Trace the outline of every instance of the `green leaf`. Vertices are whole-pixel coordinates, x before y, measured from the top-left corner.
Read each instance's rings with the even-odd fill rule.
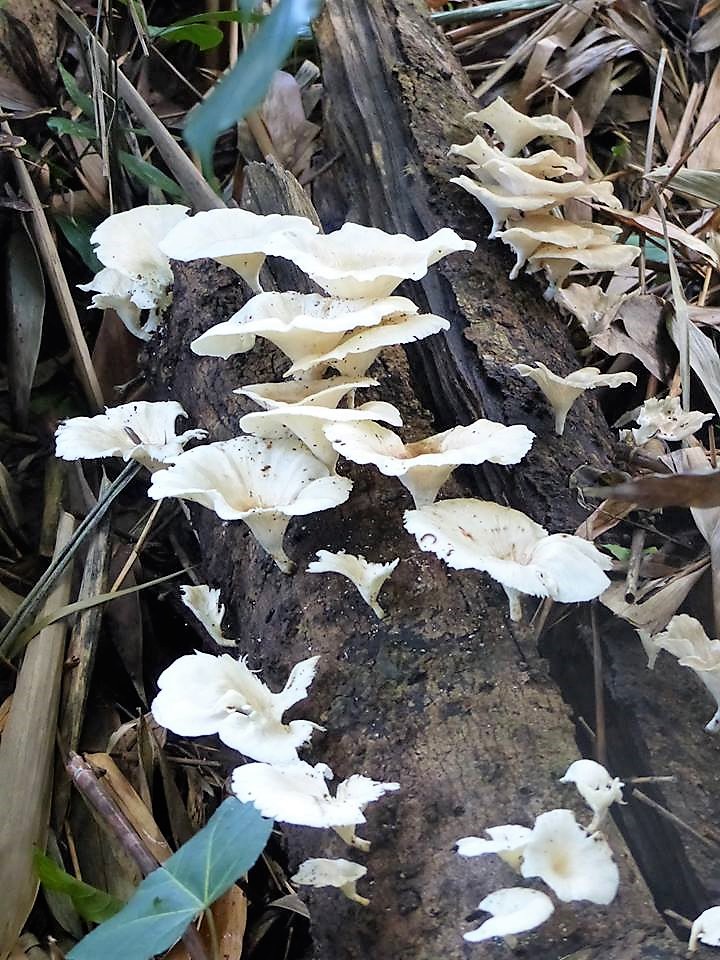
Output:
[[[706,201],[715,206],[720,206],[720,171],[714,170],[697,170],[682,168],[669,181],[668,187],[677,193]],[[662,182],[670,171],[668,167],[664,167],[647,174],[647,179],[657,182]]]
[[[64,117],[54,117],[47,120],[47,126],[55,132],[61,135],[69,135],[88,140],[92,140],[97,138],[97,132],[94,124],[87,121],[77,121]]]
[[[206,826],[164,863],[144,879],[127,905],[118,913],[89,934],[67,954],[68,960],[146,960],[168,949],[177,941],[193,918],[206,909],[255,864],[269,837],[274,822],[263,818],[252,804],[244,804],[234,798],[228,798],[221,805]]]
[[[58,59],[57,64],[63,84],[70,98],[75,105],[79,107],[86,116],[94,119],[94,106],[92,98],[87,94],[81,90],[75,78],[63,66]]]
[[[280,0],[269,15],[265,17],[234,67],[216,86],[209,97],[191,111],[184,130],[185,139],[189,146],[199,154],[204,170],[209,174],[212,170],[212,159],[215,142],[220,134],[242,119],[260,103],[265,95],[275,72],[283,65],[299,34],[307,28],[310,22],[319,12],[322,0]]]
[[[174,43],[185,41],[192,43],[202,50],[209,50],[219,45],[223,39],[223,31],[214,25],[197,23],[199,24],[184,24],[172,25],[165,28],[153,28],[153,39]]]
[[[68,895],[76,911],[83,919],[96,923],[102,923],[118,913],[124,906],[122,901],[68,874],[49,857],[36,849],[33,856],[33,865],[40,882],[45,889]]]
[[[94,226],[87,220],[81,217],[72,217],[64,215],[55,215],[54,220],[65,238],[81,258],[93,274],[100,271],[102,267],[94,252],[90,239]]]
[[[183,198],[183,191],[177,183],[150,163],[124,151],[120,151],[119,156],[121,164],[128,172],[146,185],[158,188],[173,198],[178,199]]]
[[[559,5],[558,0],[496,0],[477,6],[470,6],[452,10],[433,13],[431,18],[436,22],[445,25],[462,22],[472,22],[514,12],[533,10]]]
[[[602,548],[609,552],[615,558],[620,561],[626,561],[630,558],[631,552],[629,548],[616,544],[601,544]]]

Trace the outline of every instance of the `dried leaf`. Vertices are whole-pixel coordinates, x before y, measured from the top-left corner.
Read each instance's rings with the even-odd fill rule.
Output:
[[[681,473],[669,476],[665,475],[650,475],[609,488],[603,487],[587,488],[583,491],[586,496],[603,496],[614,500],[631,501],[644,508],[679,507],[696,508],[707,508],[720,506],[720,470],[709,473]]]
[[[629,603],[625,600],[626,588],[625,582],[613,583],[600,597],[600,601],[618,616],[628,621],[638,630],[653,634],[663,630],[682,604],[693,587],[708,568],[708,559],[694,564],[671,577],[647,582],[642,587],[635,602]]]
[[[7,252],[7,289],[8,336],[7,351],[9,360],[8,375],[10,398],[16,424],[21,431],[27,427],[30,397],[41,343],[45,305],[45,285],[43,273],[35,246],[25,226],[24,220],[20,220],[10,237]]]

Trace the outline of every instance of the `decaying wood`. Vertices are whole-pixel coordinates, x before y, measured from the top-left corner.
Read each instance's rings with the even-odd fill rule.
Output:
[[[282,682],[293,663],[314,653],[322,656],[319,675],[303,713],[327,726],[327,735],[314,737],[310,759],[329,763],[339,780],[355,771],[401,783],[402,789],[371,807],[363,834],[374,844],[367,858],[325,833],[291,826],[285,830],[292,868],[307,856],[347,856],[367,862],[371,907],[364,911],[327,890],[309,894],[318,960],[457,960],[468,955],[460,937],[465,918],[486,894],[517,879],[497,858],[462,862],[451,849],[458,838],[499,823],[527,823],[547,808],[578,807],[574,793],[556,782],[578,753],[570,712],[528,633],[508,622],[505,595],[477,574],[450,571],[432,556],[419,551],[402,528],[402,511],[412,505],[400,484],[370,469],[340,466],[356,482],[350,502],[337,510],[292,521],[285,544],[299,571],[287,578],[259,551],[242,524],[222,524],[208,510],[192,509],[209,583],[222,586],[240,648],[271,682]],[[519,469],[486,467],[458,471],[442,496],[484,496],[524,509],[553,530],[574,530],[584,515],[568,490],[568,476],[580,463],[608,466],[608,431],[595,406],[582,400],[574,407],[562,442],[553,433],[551,413],[535,390],[512,373],[511,363],[537,358],[563,373],[578,365],[558,315],[542,301],[536,284],[506,279],[511,264],[499,245],[480,241],[475,256],[455,255],[430,270],[427,279],[399,291],[453,322],[451,330],[408,350],[385,350],[373,371],[381,386],[365,396],[390,400],[400,408],[409,440],[482,416],[509,423],[525,423],[538,434],[532,452]],[[421,237],[444,225],[477,239],[488,233],[478,205],[447,181],[454,171],[445,156],[449,144],[470,137],[462,117],[474,104],[461,71],[442,38],[427,27],[419,0],[327,0],[318,35],[328,96],[327,152],[340,158],[316,179],[314,194],[325,230],[347,219]],[[237,434],[237,420],[251,405],[230,391],[243,383],[280,379],[287,362],[265,342],[229,361],[194,357],[188,345],[199,332],[228,317],[250,294],[230,272],[206,265],[176,265],[174,303],[162,335],[147,356],[157,398],[175,397],[216,440]],[[611,836],[622,871],[621,895],[609,908],[562,904],[551,921],[528,940],[526,955],[541,960],[579,954],[611,960],[663,960],[684,955],[681,946],[669,936],[620,834]],[[370,560],[402,559],[382,596],[388,619],[377,621],[346,580],[303,572],[320,548],[364,554]],[[272,166],[249,168],[246,198],[260,212],[298,212],[290,181]],[[282,289],[309,289],[298,273],[275,262],[266,280]],[[497,948],[479,945],[473,957],[494,957]],[[556,634],[573,637],[572,619]]]

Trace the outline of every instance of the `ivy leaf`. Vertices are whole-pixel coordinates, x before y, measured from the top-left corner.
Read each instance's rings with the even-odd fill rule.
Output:
[[[273,826],[273,821],[264,819],[253,805],[229,797],[221,805],[206,826],[164,863],[144,879],[127,905],[117,914],[90,933],[67,954],[68,960],[146,960],[169,949],[181,936],[189,923],[231,887],[236,880],[250,869],[264,848]]]
[[[261,102],[267,91],[275,71],[283,65],[298,36],[307,30],[310,22],[319,12],[322,0],[280,0],[269,15],[265,17],[234,67],[216,86],[210,95],[190,113],[184,132],[185,140],[199,155],[205,171],[211,171],[214,146],[219,135],[241,120]]]
[[[174,199],[182,199],[183,191],[177,183],[150,163],[124,151],[119,151],[120,162],[127,172],[145,184],[158,188]]]
[[[33,858],[33,865],[40,882],[45,889],[68,895],[76,911],[83,919],[96,923],[101,923],[118,913],[124,906],[122,901],[105,892],[79,880],[66,872],[49,857],[36,848]]]

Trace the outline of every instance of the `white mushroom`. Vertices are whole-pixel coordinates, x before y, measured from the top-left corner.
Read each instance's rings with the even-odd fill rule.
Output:
[[[322,380],[291,381],[250,384],[232,391],[236,394],[247,396],[265,411],[288,405],[317,406],[335,409],[346,395],[356,390],[378,385],[378,381],[370,378],[359,379],[337,376]]]
[[[590,338],[607,330],[614,316],[615,311],[623,299],[622,295],[604,292],[600,285],[589,286],[573,283],[555,292],[554,300],[574,315]]]
[[[490,913],[492,917],[484,922],[480,927],[463,935],[463,939],[469,942],[479,942],[496,937],[508,937],[534,929],[546,921],[554,911],[554,906],[550,898],[543,892],[530,889],[516,887],[499,889],[483,899],[477,909]]]
[[[611,583],[603,571],[611,568],[612,561],[587,540],[568,534],[550,534],[541,526],[519,511],[490,502],[471,499],[450,499],[405,512],[404,523],[407,530],[415,536],[421,549],[433,552],[454,569],[474,569],[486,572],[503,586],[509,600],[511,620],[521,620],[520,594],[548,597],[561,602],[580,602],[596,598]]]
[[[89,283],[80,285],[80,289],[95,292],[91,306],[101,309],[113,308],[129,331],[141,339],[149,340],[158,325],[158,319],[171,300],[169,289],[173,278],[168,258],[161,252],[159,244],[169,231],[179,223],[187,219],[187,208],[179,205],[147,205],[109,216],[92,233],[90,240],[95,247],[95,254],[105,269],[99,271]],[[144,310],[149,312],[145,323],[140,322]]]
[[[235,646],[235,641],[225,638],[222,632],[222,621],[225,611],[225,607],[220,600],[220,589],[212,589],[207,585],[184,585],[180,587],[181,599],[186,606],[203,626],[213,641],[220,646]]]
[[[132,403],[106,408],[105,413],[90,417],[76,417],[62,421],[56,429],[56,456],[64,460],[93,459],[108,457],[122,457],[124,461],[135,460],[153,471],[162,463],[175,459],[190,440],[207,438],[207,431],[195,429],[176,435],[175,424],[178,417],[187,418],[187,414],[177,401],[163,401],[157,402],[137,401]]]
[[[463,174],[449,181],[461,187],[477,199],[486,209],[492,219],[492,228],[488,236],[492,238],[496,237],[508,218],[521,212],[530,213],[541,211],[547,212],[558,204],[558,200],[552,189],[554,181],[546,181],[549,190],[542,194],[527,195],[515,194],[491,183],[485,185]]]
[[[511,163],[515,166],[535,176],[550,179],[559,178],[567,174],[577,177],[582,176],[583,169],[573,158],[561,155],[552,149],[540,151],[527,157],[509,157],[497,148],[489,144],[482,135],[476,135],[471,142],[461,145],[453,144],[448,152],[450,156],[455,155],[464,157],[480,168],[490,160],[500,160]],[[483,177],[479,171],[477,175],[482,181]]]
[[[369,804],[378,800],[387,792],[398,790],[400,784],[375,781],[363,775],[353,774],[337,786],[335,800],[358,807],[363,812]],[[363,852],[369,852],[371,845],[370,841],[356,835],[356,823],[348,823],[344,825],[333,825],[332,829],[349,845]]]
[[[528,272],[534,272],[543,268],[552,283],[551,291],[564,281],[573,268],[579,263],[587,269],[596,272],[612,271],[617,272],[630,266],[639,254],[639,248],[631,245],[618,243],[619,229],[593,223],[596,236],[593,242],[582,248],[575,248],[571,252],[553,244],[541,244],[529,257]]]
[[[279,764],[298,762],[297,750],[309,741],[314,730],[324,730],[318,725],[308,720],[294,720],[285,725],[282,721],[283,713],[307,696],[307,691],[314,677],[319,657],[313,657],[297,664],[291,672],[284,689],[279,693],[274,693],[248,668],[246,657],[238,660],[227,654],[217,656],[197,652],[177,659],[159,676],[158,683],[159,691],[150,708],[157,723],[181,736],[192,737],[217,734],[223,743],[255,760]]]
[[[650,654],[651,664],[655,661],[651,651],[664,650],[674,655],[680,665],[692,669],[703,683],[716,701],[717,711],[705,727],[706,732],[715,733],[720,732],[720,639],[710,640],[700,622],[691,616],[680,614],[671,619],[666,630],[645,641],[646,651]]]
[[[162,240],[161,249],[168,258],[185,262],[200,259],[212,259],[235,270],[253,290],[260,290],[259,273],[267,255],[274,253],[277,243],[302,245],[320,229],[307,218],[277,214],[259,215],[240,209],[217,209],[198,213],[177,226]]]
[[[605,818],[610,806],[615,802],[622,803],[622,791],[625,784],[618,778],[612,778],[604,766],[591,759],[581,759],[572,763],[559,783],[574,783],[578,791],[595,815],[587,829],[591,832],[597,830]]]
[[[318,763],[314,767],[301,760],[288,766],[278,767],[263,763],[249,763],[234,769],[232,776],[232,791],[242,802],[252,802],[264,816],[283,822],[320,828],[336,827],[367,822],[362,807],[353,796],[341,795],[342,782],[338,787],[337,796],[331,796],[326,781],[332,779],[333,773],[326,764]],[[399,783],[378,783],[360,775],[356,775],[360,781],[366,781],[375,788],[373,799],[379,798],[383,793],[399,789]]]
[[[425,276],[429,267],[444,257],[454,252],[475,250],[475,242],[462,239],[450,228],[442,228],[426,239],[418,241],[404,234],[389,234],[379,229],[346,222],[340,229],[332,233],[303,238],[302,244],[282,243],[275,253],[292,261],[323,289],[332,296],[352,298],[386,297],[404,280],[418,280]]]
[[[542,244],[551,243],[570,251],[589,244],[594,236],[592,225],[571,222],[547,213],[536,213],[528,216],[517,223],[511,221],[509,227],[496,233],[496,237],[512,248],[516,256],[516,262],[509,276],[513,279],[517,278],[521,269],[527,261]]]
[[[450,325],[446,319],[433,314],[395,315],[386,318],[380,325],[349,333],[336,347],[324,354],[310,354],[299,358],[283,376],[287,377],[308,374],[331,365],[345,376],[360,377],[364,375],[384,347],[418,341],[441,331],[449,329]]]
[[[609,904],[617,893],[619,882],[619,873],[608,844],[600,833],[588,834],[576,821],[572,811],[559,809],[544,813],[537,817],[531,836],[524,848],[521,872],[524,878],[539,877],[552,889],[562,902],[585,900],[599,904]]]
[[[307,885],[315,887],[325,887],[329,886],[338,888],[347,898],[364,906],[369,906],[370,900],[358,894],[356,887],[357,881],[367,874],[367,868],[354,862],[343,859],[312,858],[305,861],[300,865],[296,873],[290,878],[293,883],[300,885]]]
[[[381,401],[372,401],[353,408],[326,407],[308,403],[278,404],[268,410],[254,412],[244,415],[239,421],[240,428],[250,434],[269,439],[285,436],[288,431],[297,438],[321,461],[332,471],[336,465],[338,454],[326,437],[324,432],[329,424],[382,420],[395,425],[402,425],[401,413],[391,404]]]
[[[669,396],[663,399],[651,398],[645,401],[634,418],[639,426],[631,431],[634,441],[639,445],[654,437],[666,441],[679,442],[696,433],[704,423],[713,419],[713,414],[707,414],[697,411],[683,411],[679,397]]]
[[[541,137],[544,139],[559,138],[578,143],[579,139],[567,123],[554,115],[546,115],[530,117],[516,110],[502,98],[498,97],[488,106],[482,110],[466,114],[466,118],[492,127],[497,137],[504,144],[504,154],[514,156],[525,146],[533,140]]]
[[[197,355],[227,358],[235,354],[246,352],[253,348],[258,336],[268,339],[293,361],[312,353],[321,354],[331,350],[343,341],[346,336],[362,328],[377,326],[388,318],[413,316],[419,313],[419,308],[407,298],[393,296],[355,300],[292,292],[264,292],[252,298],[228,320],[212,327],[191,343],[191,348]]]
[[[637,376],[631,373],[602,374],[598,368],[594,367],[583,368],[563,377],[552,372],[542,363],[537,361],[535,367],[525,364],[516,364],[512,366],[521,376],[531,378],[539,387],[553,408],[555,415],[555,429],[558,436],[563,434],[567,415],[573,404],[586,390],[607,387],[613,388],[626,384],[637,385]]]
[[[545,179],[524,170],[510,160],[504,158],[488,160],[482,167],[483,182],[487,183],[486,176],[499,186],[504,193],[521,197],[552,197],[554,204],[562,204],[572,199],[589,199],[613,209],[621,209],[622,205],[615,195],[612,182],[608,180],[588,181],[579,180],[558,182]]]
[[[320,549],[316,554],[318,559],[311,561],[307,568],[308,573],[337,573],[351,580],[364,600],[371,608],[378,618],[383,619],[386,614],[378,601],[378,594],[399,563],[399,558],[387,563],[368,562],[364,557],[348,554],[344,550],[336,553]]]
[[[285,439],[266,441],[249,435],[215,443],[183,453],[170,468],[154,474],[148,495],[156,499],[173,496],[198,503],[214,511],[223,520],[244,520],[259,543],[273,558],[283,572],[290,573],[294,566],[283,550],[283,538],[291,517],[329,509],[347,501],[352,485],[350,480],[331,475],[329,469],[298,443]]]
[[[406,444],[394,433],[374,423],[336,423],[326,428],[325,434],[335,450],[347,459],[360,464],[374,464],[385,476],[396,476],[410,492],[417,507],[432,503],[443,485],[456,467],[462,464],[479,464],[485,462],[512,464],[519,462],[529,450],[535,435],[523,425],[507,426],[487,420],[479,420],[468,426],[459,426],[416,442]]]
[[[495,853],[518,873],[520,869],[524,848],[532,833],[531,829],[520,825],[509,824],[488,828],[484,831],[490,836],[490,840],[473,836],[464,838],[457,841],[457,853],[464,857],[472,857]]]
[[[693,922],[688,945],[688,953],[696,952],[698,941],[709,946],[720,946],[720,906],[714,906],[702,912]]]

